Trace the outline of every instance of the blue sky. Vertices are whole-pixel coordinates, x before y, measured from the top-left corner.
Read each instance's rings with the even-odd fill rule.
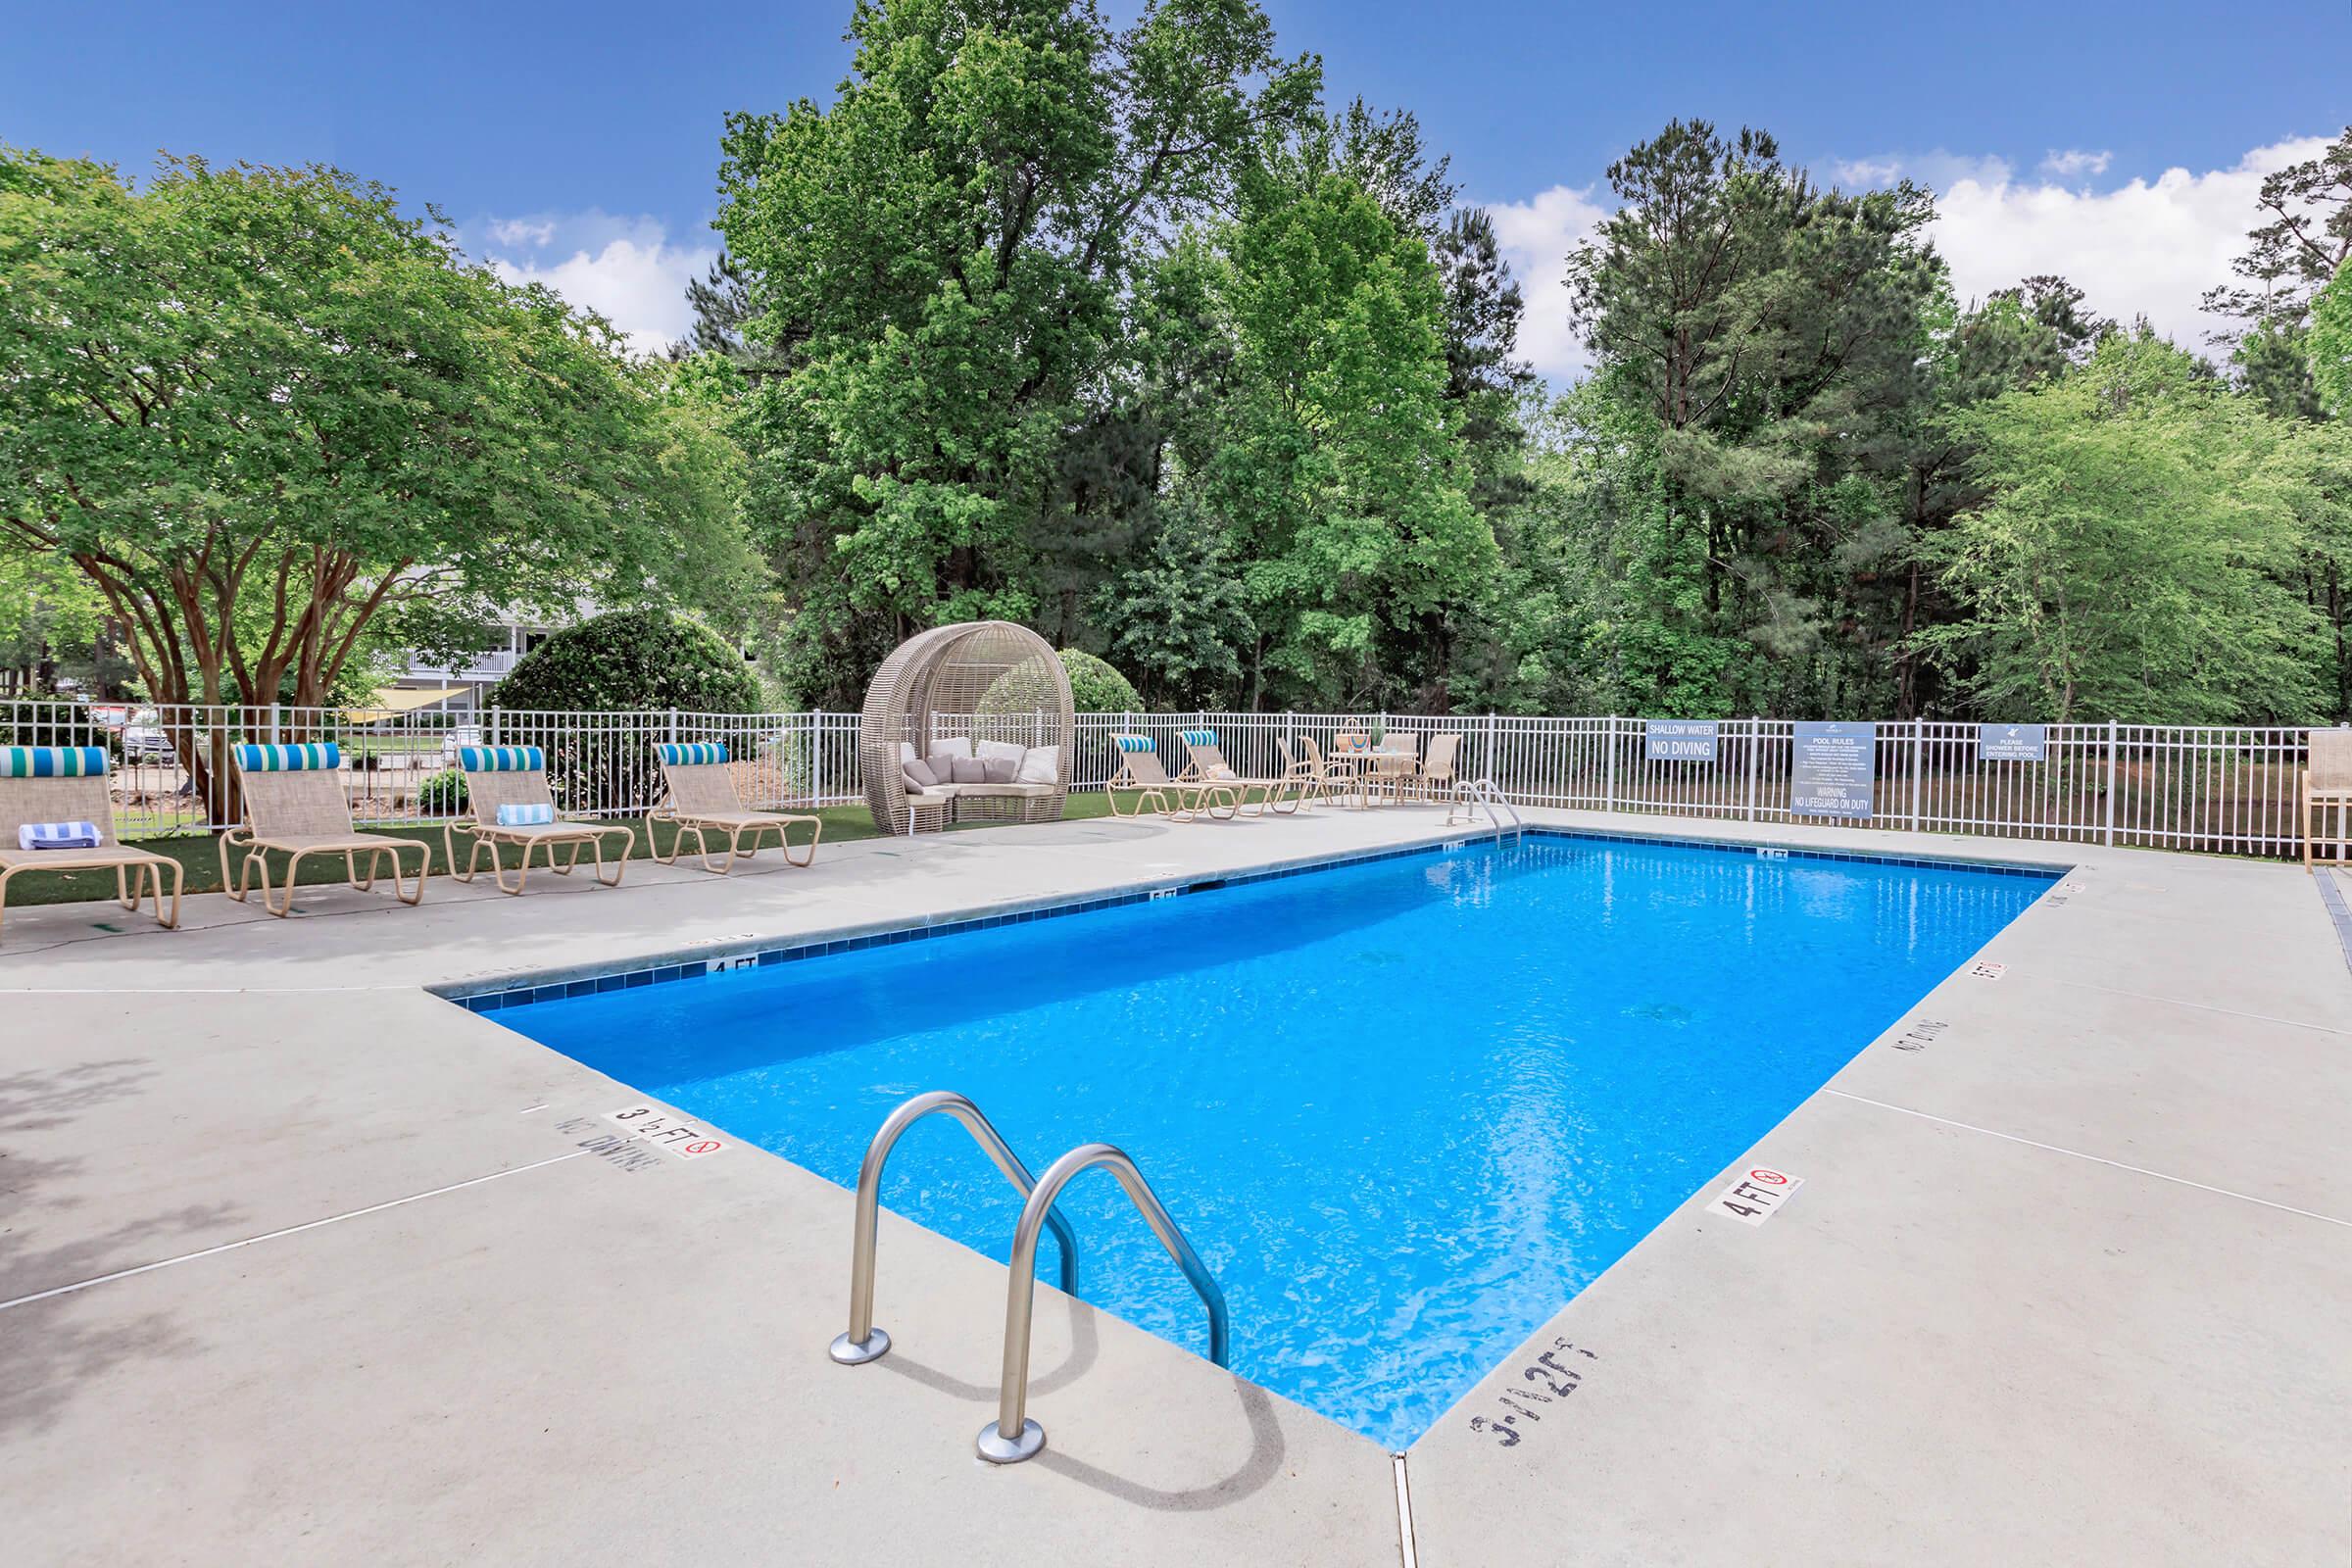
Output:
[[[1966,293],[1999,285],[2007,269],[2068,269],[2109,312],[2147,311],[2179,335],[2193,336],[2193,278],[2226,262],[2261,169],[2352,122],[2352,2],[2296,0],[2219,20],[2212,5],[1978,3],[1932,9],[1818,3],[1584,8],[1511,3],[1268,0],[1283,48],[1324,56],[1330,95],[1414,109],[1474,200],[1495,205],[1531,286],[1530,349],[1553,373],[1573,372],[1575,353],[1550,286],[1555,258],[1602,209],[1607,162],[1676,114],[1770,127],[1792,157],[1850,178],[1899,169],[1948,193],[1942,237]],[[564,287],[649,340],[674,325],[676,288],[709,250],[716,141],[723,113],[828,96],[845,69],[848,0],[757,5],[704,0],[659,8],[588,0],[558,6],[120,4],[103,9],[12,0],[0,61],[0,140],[146,168],[157,148],[267,162],[331,161],[445,209],[477,253]]]

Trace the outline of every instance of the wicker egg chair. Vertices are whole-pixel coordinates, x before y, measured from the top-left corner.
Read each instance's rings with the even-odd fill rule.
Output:
[[[868,804],[876,829],[894,836],[976,818],[1036,822],[1058,820],[1063,813],[1070,781],[1075,723],[1072,693],[1063,664],[1048,643],[1026,628],[1002,620],[946,625],[921,632],[899,647],[884,661],[869,686],[862,712],[859,757]],[[1053,782],[949,783],[911,791],[903,769],[903,744],[912,743],[918,757],[928,757],[936,746],[964,739],[1056,750]]]

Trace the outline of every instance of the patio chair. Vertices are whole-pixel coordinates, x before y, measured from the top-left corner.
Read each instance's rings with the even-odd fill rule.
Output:
[[[1300,736],[1299,743],[1307,763],[1316,770],[1322,782],[1322,792],[1326,798],[1336,798],[1345,803],[1349,796],[1355,796],[1360,805],[1369,806],[1368,790],[1363,773],[1352,762],[1344,764],[1326,758],[1312,738]],[[1362,756],[1360,748],[1350,746],[1344,749],[1351,756]],[[1336,741],[1347,741],[1351,737],[1344,732]]]
[[[0,747],[0,917],[4,917],[8,885],[15,877],[34,871],[114,870],[119,904],[135,911],[152,885],[156,919],[167,929],[178,924],[183,869],[177,860],[120,843],[113,814],[109,753],[102,747]],[[74,848],[32,849],[21,844],[26,828],[36,841],[66,838],[65,830],[87,829],[71,835],[83,841]],[[164,912],[164,876],[168,867],[171,878],[171,909]]]
[[[2308,871],[2314,868],[2319,822],[2332,810],[2334,831],[2329,840],[2331,860],[2340,866],[2346,858],[2347,812],[2352,812],[2352,729],[2316,729],[2308,732],[2307,762],[2299,786],[2304,865]]]
[[[1278,739],[1273,743],[1283,765],[1283,780],[1297,794],[1298,805],[1302,808],[1319,799],[1330,800],[1330,781],[1320,761],[1311,762],[1296,755],[1288,742]]]
[[[667,857],[648,830],[656,859],[665,865],[675,863],[691,835],[706,871],[726,875],[738,858],[754,858],[765,834],[772,833],[787,864],[798,868],[811,864],[822,834],[823,820],[813,814],[756,810],[744,807],[735,784],[729,748],[721,742],[661,744],[656,747],[666,788],[666,800],[649,813],[649,822],[671,822],[676,829]],[[710,834],[724,834],[729,849],[723,861],[713,864],[709,840]],[[794,825],[807,825],[810,835],[798,858],[790,834]]]
[[[538,747],[461,746],[457,758],[467,787],[467,813],[444,824],[447,863],[455,880],[469,884],[478,873],[485,856],[499,890],[514,896],[523,893],[534,848],[545,845],[547,865],[555,874],[569,875],[583,847],[590,853],[596,883],[610,887],[619,884],[634,844],[634,830],[623,824],[565,820],[558,811],[547,777],[544,751]],[[509,887],[500,851],[507,847],[517,847],[522,851],[514,883]],[[608,877],[604,856],[605,840],[617,836],[618,855]],[[462,867],[456,845],[460,832],[469,835],[471,849]]]
[[[430,847],[421,841],[356,831],[341,779],[341,752],[334,742],[292,745],[240,744],[229,747],[243,805],[241,821],[219,840],[223,891],[243,903],[258,876],[265,911],[281,918],[290,914],[301,863],[313,855],[342,855],[349,887],[368,892],[388,863],[395,897],[410,906],[420,903]],[[271,851],[288,855],[282,899],[276,896],[266,856]],[[404,887],[400,856],[413,851],[418,858],[414,888]]]
[[[1113,815],[1125,817],[1159,814],[1173,821],[1193,821],[1204,815],[1228,819],[1239,813],[1243,793],[1231,783],[1185,781],[1170,777],[1157,754],[1155,741],[1145,735],[1115,735],[1111,738],[1121,754],[1121,766],[1106,784],[1105,792]],[[1123,789],[1138,795],[1136,809],[1120,811],[1117,793]]]
[[[1245,776],[1223,758],[1216,730],[1182,731],[1189,758],[1187,766],[1177,777],[1177,783],[1230,784],[1240,792],[1243,808],[1247,808],[1250,790],[1261,792],[1255,814],[1262,815],[1272,811],[1287,815],[1298,809],[1303,801],[1293,793],[1298,787],[1290,775],[1288,764],[1282,776],[1272,778]]]
[[[1459,750],[1464,737],[1459,732],[1443,732],[1431,736],[1417,778],[1418,797],[1424,801],[1434,801],[1450,792],[1455,783]]]
[[[1420,763],[1418,735],[1408,732],[1391,732],[1370,752],[1370,766],[1365,778],[1366,795],[1376,791],[1401,803],[1417,785]]]

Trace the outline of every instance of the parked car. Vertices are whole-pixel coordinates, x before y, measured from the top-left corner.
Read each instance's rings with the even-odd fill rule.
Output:
[[[175,750],[171,738],[158,721],[159,716],[153,710],[144,710],[134,714],[120,732],[124,762],[135,762],[144,760],[169,761],[175,760]]]
[[[454,764],[461,747],[479,746],[483,743],[483,731],[479,725],[458,725],[445,732],[442,743],[442,753],[445,762]]]

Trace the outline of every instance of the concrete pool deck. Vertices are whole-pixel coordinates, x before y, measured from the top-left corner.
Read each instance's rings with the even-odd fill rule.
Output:
[[[550,1562],[593,1552],[656,1561],[1269,1563],[2344,1563],[2352,1546],[2352,979],[2322,900],[2300,868],[2084,846],[1565,812],[1528,814],[1569,828],[2075,866],[1982,954],[2000,978],[1954,975],[1599,1279],[1409,1450],[1411,1541],[1401,1542],[1395,1465],[1372,1443],[1050,1289],[1039,1314],[1032,1411],[1051,1435],[1040,1460],[998,1471],[970,1451],[993,1406],[1005,1276],[1001,1264],[886,1215],[876,1310],[898,1347],[875,1366],[843,1370],[823,1355],[844,1315],[851,1195],[752,1147],[690,1162],[611,1145],[604,1116],[636,1093],[420,989],[989,911],[1447,836],[1431,810],[1183,826],[1097,821],[840,846],[806,872],[761,859],[728,880],[636,865],[617,893],[552,880],[519,901],[436,880],[419,909],[342,890],[305,889],[295,921],[194,897],[183,932],[155,932],[105,905],[12,909],[0,953],[0,1490],[12,1562]],[[1761,1226],[1709,1210],[1717,1190],[1758,1163],[1805,1184]]]

